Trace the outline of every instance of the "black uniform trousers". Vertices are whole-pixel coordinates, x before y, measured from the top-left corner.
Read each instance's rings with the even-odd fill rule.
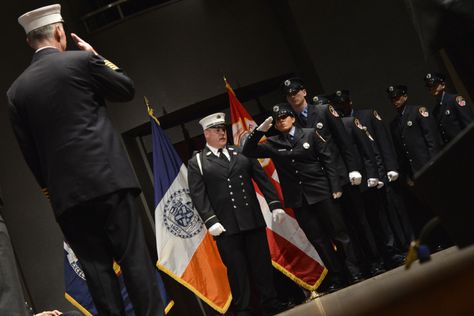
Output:
[[[411,241],[415,239],[413,227],[409,217],[406,202],[402,194],[399,181],[388,184],[382,188],[384,194],[381,195],[389,221],[391,227],[395,237],[397,247],[403,252],[407,252]]]
[[[351,277],[359,274],[358,261],[355,251],[353,242],[347,232],[347,229],[342,216],[340,206],[338,202],[330,198],[308,206],[305,201],[303,207],[294,208],[297,221],[311,243],[314,246],[330,273],[330,278],[329,282],[334,281],[338,282],[342,281],[344,272],[341,263],[342,259]],[[337,246],[337,254],[332,246],[332,242]]]
[[[385,210],[383,197],[384,191],[380,191],[383,189],[369,188],[361,194],[363,197],[368,221],[374,235],[376,244],[383,258],[387,265],[390,265],[393,256],[402,254],[402,252],[396,242],[395,237],[388,218],[386,210]]]
[[[159,291],[155,275],[156,271],[147,248],[139,215],[135,207],[135,199],[132,193],[126,189],[97,198],[67,210],[57,219],[66,239],[78,258],[86,276],[88,287],[99,315],[104,316],[125,315],[118,279],[113,269],[113,259],[120,265],[129,296],[137,316],[149,316],[164,315],[164,306]]]
[[[250,300],[251,294],[250,277],[249,268],[251,273],[252,278],[260,296],[260,300],[264,310],[270,309],[277,305],[277,296],[273,282],[273,275],[271,259],[266,233],[266,228],[253,229],[255,230],[243,231],[237,234],[216,236],[215,239],[220,255],[227,269],[227,273],[233,298],[232,303],[235,311],[237,315],[250,315]]]
[[[352,238],[354,241],[356,252],[365,259],[365,264],[369,264],[379,262],[381,258],[374,236],[373,232],[368,220],[364,200],[358,186],[353,186],[349,184],[343,185],[343,194],[341,198],[342,207],[344,218]]]

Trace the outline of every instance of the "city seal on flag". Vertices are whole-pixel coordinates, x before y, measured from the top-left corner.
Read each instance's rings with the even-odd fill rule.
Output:
[[[201,232],[204,228],[202,220],[194,209],[189,193],[189,189],[183,189],[185,188],[174,191],[165,202],[163,216],[165,226],[168,231],[175,236],[185,239],[191,238]]]

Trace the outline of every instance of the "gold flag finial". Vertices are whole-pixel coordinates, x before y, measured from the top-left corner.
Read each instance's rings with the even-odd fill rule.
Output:
[[[235,93],[233,89],[229,83],[228,82],[225,76],[224,74],[223,79],[224,80],[226,89],[230,92],[235,96]]]
[[[149,116],[154,119],[157,124],[160,125],[160,123],[157,117],[155,116],[153,108],[152,108],[148,99],[145,95],[144,98],[144,102],[147,107],[147,111]]]

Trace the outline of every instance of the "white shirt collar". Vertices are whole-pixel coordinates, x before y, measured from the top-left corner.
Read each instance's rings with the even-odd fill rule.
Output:
[[[44,46],[39,48],[34,52],[36,53],[47,48],[51,48],[58,49],[56,47],[52,46]]]
[[[295,129],[296,131],[295,126],[292,126],[292,127],[288,133],[292,136],[296,135],[295,134]]]
[[[214,147],[206,143],[206,145],[209,149],[215,156],[219,157],[219,148]],[[223,147],[222,150],[223,153],[229,158],[230,156],[226,147]]]

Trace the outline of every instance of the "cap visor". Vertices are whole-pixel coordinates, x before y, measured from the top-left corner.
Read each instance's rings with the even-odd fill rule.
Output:
[[[225,128],[226,126],[225,124],[219,123],[221,124],[217,124],[209,126],[208,128]]]

